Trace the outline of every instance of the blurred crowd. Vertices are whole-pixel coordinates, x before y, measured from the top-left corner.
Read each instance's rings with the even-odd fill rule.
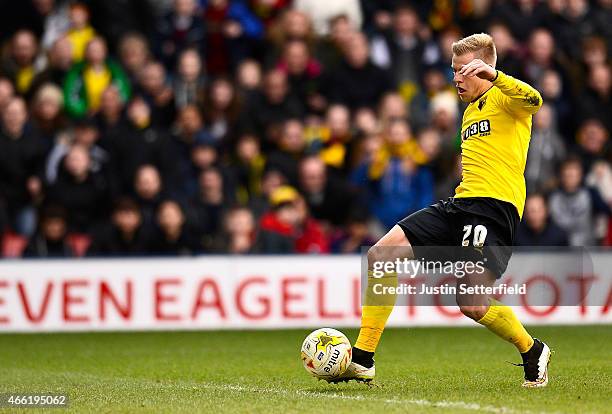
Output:
[[[537,87],[545,101],[535,117],[525,176],[529,195],[516,244],[530,246],[561,245],[584,246],[612,244],[612,155],[609,136],[612,129],[611,65],[612,35],[612,0],[412,0],[23,0],[3,2],[0,24],[0,227],[3,255],[35,257],[169,255],[213,253],[350,253],[370,244],[403,217],[439,199],[451,197],[461,177],[459,132],[463,108],[454,91],[450,64],[452,43],[467,34],[490,32],[497,46],[498,68]]]

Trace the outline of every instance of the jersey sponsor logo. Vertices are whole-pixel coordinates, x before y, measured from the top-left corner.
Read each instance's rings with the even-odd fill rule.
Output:
[[[485,120],[476,121],[463,131],[462,138],[465,142],[469,137],[477,135],[481,137],[490,135],[491,132],[490,121],[485,119]]]

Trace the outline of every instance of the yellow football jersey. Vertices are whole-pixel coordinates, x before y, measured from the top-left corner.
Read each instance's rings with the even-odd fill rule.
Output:
[[[461,146],[462,180],[455,192],[455,198],[478,197],[488,197],[511,203],[515,206],[520,217],[522,217],[526,195],[524,172],[531,133],[532,115],[542,106],[542,98],[537,90],[525,83],[497,70],[497,76],[491,88],[477,99],[470,103],[464,112],[461,129]]]

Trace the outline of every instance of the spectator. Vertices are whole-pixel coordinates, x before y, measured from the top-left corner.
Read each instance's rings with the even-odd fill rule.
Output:
[[[550,212],[555,223],[567,232],[569,244],[576,247],[585,247],[594,246],[598,240],[595,231],[596,221],[600,215],[610,216],[610,209],[602,199],[600,194],[596,190],[586,187],[583,183],[583,171],[581,161],[576,158],[569,158],[562,164],[560,174],[560,188],[553,193],[550,198]]]
[[[559,35],[563,49],[570,59],[575,60],[579,60],[582,51],[581,39],[594,34],[597,29],[592,15],[593,11],[589,5],[587,0],[573,0],[567,2],[567,8],[564,15],[566,22],[562,30],[560,30]]]
[[[283,10],[288,7],[291,2],[288,0],[251,0],[251,8],[256,15],[262,22],[265,28],[270,27],[275,21]]]
[[[220,170],[211,166],[201,172],[199,178],[199,191],[196,197],[192,199],[190,209],[194,215],[194,221],[200,235],[202,236],[202,245],[205,250],[213,250],[222,231],[223,218],[226,212],[231,207],[232,201],[227,194],[230,192],[227,188]]]
[[[169,69],[175,67],[177,62],[177,58],[187,49],[201,47],[205,38],[205,28],[203,22],[198,16],[198,12],[197,5],[195,0],[173,0],[173,8],[171,12],[167,14],[157,22],[153,44],[156,46],[156,55],[164,64]]]
[[[258,250],[264,253],[329,253],[329,243],[318,222],[309,217],[306,205],[294,188],[287,186],[281,186],[272,192],[270,197],[271,211],[263,215],[260,221],[260,232],[258,236]]]
[[[505,73],[515,77],[520,77],[521,71],[521,63],[519,51],[519,45],[515,40],[507,25],[500,22],[497,22],[490,25],[488,32],[493,38],[496,48],[497,57],[496,68],[503,71]]]
[[[201,0],[204,8],[204,19],[206,26],[207,69],[211,74],[216,75],[234,70],[240,60],[251,56],[252,51],[263,34],[263,26],[260,20],[249,9],[244,3],[227,0]]]
[[[287,185],[287,178],[279,171],[273,168],[265,169],[261,181],[261,195],[252,197],[249,201],[248,206],[253,212],[254,216],[259,219],[265,213],[270,209],[270,198],[272,193],[279,188]]]
[[[171,141],[172,150],[177,158],[176,169],[177,176],[180,177],[178,192],[184,195],[196,193],[197,186],[197,177],[199,174],[199,168],[213,165],[217,160],[217,152],[214,146],[214,139],[207,131],[204,126],[202,115],[197,107],[193,105],[188,105],[179,110]],[[196,162],[195,159],[204,159],[203,163]],[[203,153],[203,158],[198,155]]]
[[[301,121],[297,119],[291,119],[285,122],[278,144],[278,150],[271,152],[268,158],[267,167],[279,170],[288,180],[293,185],[297,185],[298,179],[298,171],[297,162],[305,155],[307,142],[306,144],[304,127]]]
[[[386,127],[393,121],[399,119],[408,119],[408,114],[407,105],[402,97],[399,93],[389,92],[382,97],[379,107],[378,113],[379,121],[382,127]]]
[[[15,94],[15,91],[12,82],[8,78],[4,77],[0,77],[0,113],[4,113],[7,104],[11,101]]]
[[[140,72],[150,60],[151,56],[147,40],[144,36],[136,32],[132,32],[124,35],[121,39],[118,46],[119,52],[119,60],[126,72],[131,84],[133,85],[137,84]]]
[[[148,0],[111,1],[105,0],[86,0],[91,8],[93,25],[98,29],[105,39],[107,39],[112,50],[116,51],[120,39],[127,33],[135,31],[144,34],[152,33],[154,26],[154,15],[153,6],[161,2]]]
[[[100,109],[95,118],[100,128],[102,134],[106,139],[103,141],[109,142],[111,137],[113,137],[123,122],[125,102],[118,88],[114,85],[111,85],[105,89],[101,96]]]
[[[577,134],[577,139],[578,147],[576,151],[582,159],[583,163],[583,169],[587,174],[591,169],[592,165],[599,160],[606,159],[610,160],[612,156],[608,143],[609,139],[609,134],[607,130],[598,119],[587,119],[580,127]]]
[[[598,191],[607,205],[612,207],[612,167],[609,162],[600,160],[595,162],[594,163],[586,178],[586,184]]]
[[[393,0],[361,0],[361,6],[364,20],[363,24],[363,28],[366,33],[388,30],[387,29],[392,26],[394,6],[398,3]]]
[[[65,77],[72,66],[73,62],[72,57],[72,47],[70,42],[66,36],[61,36],[51,46],[48,53],[47,65],[45,69],[36,74],[32,82],[30,90],[30,95],[35,94],[40,87],[48,83],[51,83],[61,88]]]
[[[322,222],[330,223],[335,226],[339,226],[344,224],[346,217],[346,213],[354,203],[353,197],[346,185],[339,184],[328,176],[324,162],[318,157],[311,156],[304,158],[300,164],[299,175],[300,188],[312,217]]]
[[[394,10],[392,27],[384,32],[384,49],[378,51],[379,59],[375,62],[380,66],[390,69],[401,94],[406,102],[410,102],[418,90],[418,83],[422,75],[425,45],[419,34],[420,22],[417,13],[411,6],[401,5]]]
[[[587,87],[579,99],[579,120],[585,120],[593,117],[603,123],[608,131],[612,130],[612,119],[610,119],[610,113],[612,113],[612,96],[611,92],[612,86],[612,76],[610,66],[601,64],[592,67],[589,74]]]
[[[423,82],[421,90],[417,94],[410,103],[410,118],[416,129],[431,125],[431,101],[439,94],[449,90],[449,84],[447,83],[443,72],[434,68],[426,69],[423,78]]]
[[[346,15],[355,27],[361,27],[363,17],[362,16],[361,8],[358,0],[335,0],[331,2],[322,0],[295,0],[294,5],[295,9],[307,14],[312,20],[315,31],[320,36],[324,36],[328,34],[328,22],[335,17],[339,15]]]
[[[227,144],[226,140],[234,131],[231,127],[236,125],[240,112],[240,101],[233,84],[229,78],[219,77],[211,82],[208,95],[207,104],[205,107],[205,115],[210,134],[217,145]]]
[[[38,134],[27,124],[27,109],[23,99],[17,97],[11,99],[6,105],[2,115],[2,128],[0,132],[0,197],[7,208],[11,227],[19,233],[28,236],[34,232],[36,221],[33,205],[42,195],[42,182],[40,178],[43,164],[45,146]]]
[[[440,135],[445,149],[454,142],[456,149],[461,144],[456,142],[457,138],[457,132],[460,128],[460,122],[458,104],[457,96],[447,91],[446,91],[437,94],[432,98],[430,108],[430,117],[432,127],[437,130]]]
[[[566,232],[554,223],[551,219],[548,212],[548,208],[545,197],[539,193],[532,193],[526,199],[523,219],[518,228],[515,238],[514,244],[518,246],[527,246],[531,247],[540,246],[568,246],[568,240]]]
[[[376,238],[371,235],[368,226],[368,216],[363,209],[357,208],[349,211],[348,217],[344,229],[331,241],[331,249],[333,253],[350,254],[362,254],[364,250],[375,244]]]
[[[138,79],[138,85],[142,96],[152,110],[152,120],[155,125],[161,127],[166,127],[172,124],[176,115],[174,96],[174,92],[167,79],[166,71],[161,63],[155,62],[149,62],[140,67]]]
[[[608,60],[608,52],[606,42],[604,38],[597,36],[587,36],[582,42],[581,59],[586,69],[592,68],[592,67],[606,64]]]
[[[285,43],[281,60],[277,63],[277,68],[287,75],[290,89],[300,101],[306,103],[309,110],[316,113],[324,109],[326,102],[320,91],[322,79],[322,67],[318,61],[310,55],[307,43],[303,40],[290,40]]]
[[[38,230],[29,241],[24,253],[24,257],[55,258],[66,258],[76,256],[66,239],[68,226],[67,223],[67,214],[64,208],[51,205],[44,208],[40,216]]]
[[[440,182],[453,175],[454,163],[453,161],[457,153],[454,147],[448,143],[442,141],[442,138],[437,130],[431,127],[427,127],[420,130],[417,135],[418,146],[427,161],[426,164],[433,174],[436,182]]]
[[[63,166],[58,173],[56,181],[46,190],[47,196],[47,201],[65,207],[70,213],[68,223],[70,230],[82,233],[86,233],[92,230],[105,217],[109,195],[109,184],[104,175],[92,173],[90,166],[91,160],[87,148],[79,145],[75,145],[70,148],[63,162]]]
[[[162,199],[162,181],[158,170],[153,165],[145,164],[138,168],[134,180],[134,185],[135,201],[139,204],[145,226],[153,226],[155,222],[155,218]]]
[[[175,103],[178,108],[188,105],[194,105],[203,106],[205,98],[206,79],[204,73],[201,57],[196,49],[186,49],[179,55],[177,72],[177,76],[174,81],[173,85],[175,98]]]
[[[73,145],[78,145],[86,149],[89,155],[89,168],[92,173],[106,175],[109,173],[108,168],[110,153],[98,144],[100,134],[93,119],[84,118],[74,123],[71,137],[69,134],[60,134],[49,154],[47,158],[46,168],[45,172],[47,183],[52,184],[56,181],[62,161]]]
[[[363,107],[374,107],[384,93],[393,90],[393,82],[389,73],[373,65],[369,58],[369,49],[367,40],[363,34],[355,32],[347,43],[343,51],[344,59],[340,66],[330,73],[329,94],[329,101],[341,103],[352,109]]]
[[[279,19],[270,30],[270,43],[274,46],[271,51],[268,51],[266,62],[276,62],[284,44],[289,40],[301,40],[306,41],[309,47],[313,47],[317,39],[312,26],[312,22],[309,16],[305,13],[294,8],[289,8],[282,13]]]
[[[132,200],[128,198],[119,198],[115,203],[112,214],[110,225],[101,226],[92,238],[92,242],[87,252],[89,256],[134,256],[143,255],[151,251],[152,241],[152,236],[151,231],[147,227],[143,226],[141,213],[137,204]]]
[[[421,166],[426,160],[424,155],[410,134],[410,130],[406,121],[399,120],[394,122],[389,126],[385,139],[385,143],[372,159],[365,162],[353,172],[353,182],[366,190],[367,200],[370,210],[385,228],[389,229],[404,217],[430,204],[433,200],[433,178],[431,172],[426,168]]]
[[[36,71],[34,64],[38,53],[38,42],[33,32],[26,30],[19,30],[12,36],[9,47],[8,55],[2,63],[1,71],[3,75],[11,79],[17,93],[24,95],[28,93],[32,84]]]
[[[319,126],[314,126],[308,127],[306,131],[308,143],[311,152],[315,153],[318,152],[322,160],[329,166],[334,168],[338,171],[342,171],[346,165],[346,161],[353,136],[350,120],[350,112],[346,106],[336,104],[329,106],[326,112],[325,123]]]
[[[253,100],[262,84],[262,72],[261,65],[256,60],[246,59],[241,62],[236,71],[236,87],[241,97],[243,102],[249,103]]]
[[[531,32],[528,42],[528,55],[524,62],[524,80],[529,83],[536,86],[540,85],[544,73],[548,70],[553,70],[561,75],[562,83],[565,84],[566,80],[564,72],[555,55],[556,47],[555,40],[551,33],[545,29],[541,28]]]
[[[233,200],[234,194],[234,178],[229,176],[225,164],[221,162],[219,152],[216,147],[208,143],[202,143],[198,142],[192,146],[190,154],[191,158],[190,167],[190,174],[186,182],[184,187],[187,191],[185,193],[187,197],[193,197],[199,190],[199,181],[201,173],[205,170],[212,168],[216,168],[222,175],[226,185],[224,187],[224,194]]]
[[[507,23],[513,34],[520,40],[526,40],[527,35],[543,25],[546,14],[544,9],[535,1],[521,1],[510,3],[500,3],[498,8],[497,13],[502,20]]]
[[[457,41],[462,37],[461,31],[455,27],[450,27],[440,33],[438,37],[438,41],[439,57],[434,62],[436,68],[444,72],[447,83],[451,83],[453,81],[452,62],[452,58],[453,54],[452,49],[452,44]]]
[[[71,44],[72,56],[74,62],[79,63],[85,58],[86,49],[91,40],[97,35],[90,23],[90,12],[87,6],[81,2],[75,2],[70,5],[69,14],[69,27],[66,33],[68,40]]]
[[[541,92],[544,102],[552,107],[554,111],[553,118],[556,122],[558,131],[564,139],[566,144],[573,144],[574,137],[573,132],[576,127],[572,122],[573,118],[572,114],[574,110],[568,96],[568,92],[563,89],[562,81],[559,73],[553,70],[547,70],[542,74],[541,88]]]
[[[70,4],[59,0],[40,0],[32,2],[37,12],[41,16],[42,22],[42,32],[40,35],[41,42],[40,42],[42,50],[47,50],[55,44],[57,40],[63,37],[70,27]]]
[[[555,127],[555,121],[552,107],[548,103],[544,103],[538,112],[534,115],[532,136],[529,147],[525,172],[526,186],[528,192],[545,192],[550,191],[556,187],[557,183],[557,172],[560,165],[566,155],[565,146]]]
[[[343,53],[349,42],[358,29],[356,25],[350,21],[346,14],[340,14],[329,20],[330,33],[322,39],[317,49],[317,56],[322,63],[323,67],[328,70],[332,70],[338,66],[342,61]],[[312,39],[308,44],[312,47]],[[295,13],[300,13],[296,11]]]
[[[612,7],[609,0],[598,0],[596,5],[594,8],[594,13],[591,14],[599,33],[603,35],[607,39],[612,38],[612,27],[608,24],[611,20],[612,16]]]
[[[368,108],[361,108],[355,112],[353,119],[354,128],[357,136],[369,137],[375,135],[379,131],[380,125],[375,113],[372,109]]]
[[[290,118],[301,117],[303,113],[303,106],[294,96],[289,93],[289,87],[286,75],[282,72],[278,70],[271,70],[265,74],[264,80],[263,91],[257,94],[246,109],[245,114],[250,128],[259,136],[268,138],[264,143],[264,148],[267,150],[273,146],[272,142],[278,138],[281,127],[284,122]]]
[[[64,129],[66,125],[66,121],[63,112],[63,95],[61,89],[53,84],[48,83],[42,86],[36,93],[32,101],[31,110],[31,114],[33,126],[37,129],[44,141],[45,149],[48,150],[53,144],[56,134]]]
[[[244,205],[252,202],[262,195],[262,184],[266,159],[261,150],[259,141],[256,136],[249,134],[245,134],[240,137],[236,145],[235,158],[232,175],[235,177],[237,186],[237,197],[239,202]]]
[[[252,212],[248,208],[242,207],[237,207],[228,211],[224,219],[223,231],[224,235],[221,239],[222,241],[218,248],[219,251],[232,254],[246,254],[253,253],[255,248],[256,228],[255,219]]]
[[[186,223],[184,211],[178,202],[171,200],[164,200],[159,206],[156,219],[159,231],[152,244],[151,251],[153,254],[165,256],[180,256],[197,254],[200,250],[197,239],[194,237]]]
[[[128,104],[126,125],[117,131],[110,144],[113,178],[116,193],[125,194],[131,194],[134,177],[139,167],[146,164],[154,165],[161,173],[164,180],[164,188],[172,188],[177,185],[176,167],[173,153],[169,138],[164,132],[156,128],[152,124],[150,107],[140,98],[135,98]]]
[[[115,85],[122,99],[126,101],[130,95],[130,87],[129,82],[125,74],[118,64],[107,58],[106,42],[101,37],[95,37],[87,44],[84,61],[75,65],[67,74],[64,84],[64,97],[68,114],[76,118],[94,115],[100,109],[102,93],[111,85]]]

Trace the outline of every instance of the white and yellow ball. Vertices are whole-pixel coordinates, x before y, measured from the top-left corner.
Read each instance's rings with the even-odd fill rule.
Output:
[[[320,328],[309,334],[305,339],[302,345],[301,352],[301,356],[305,369],[312,375],[318,378],[325,379],[335,378],[345,372],[352,359],[352,350],[350,342],[346,336],[340,331],[330,328]]]

